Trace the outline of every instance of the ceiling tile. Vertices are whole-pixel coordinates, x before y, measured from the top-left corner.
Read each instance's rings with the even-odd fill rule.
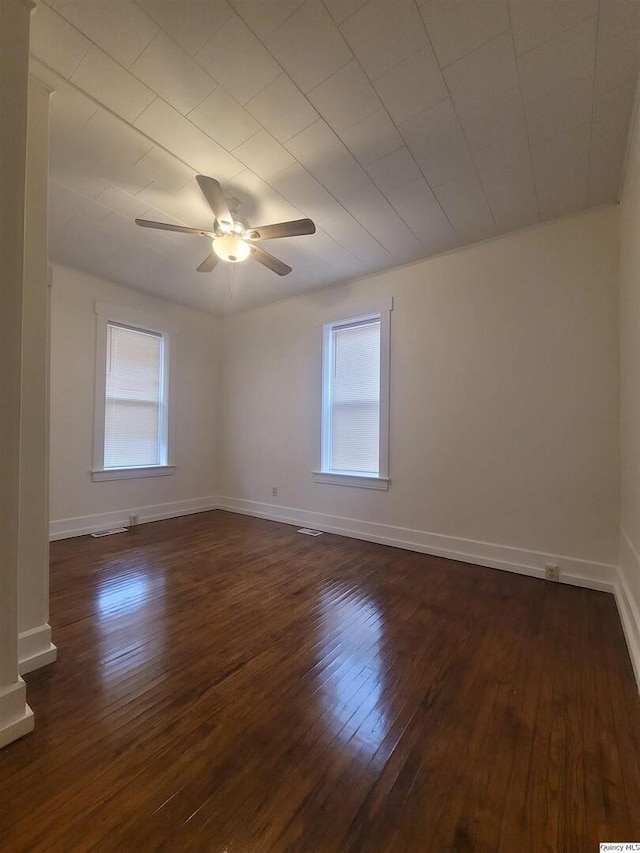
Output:
[[[624,85],[630,82],[637,82],[640,65],[640,29],[636,28],[620,33],[613,34],[606,39],[599,31],[597,48],[595,89],[598,93],[607,91]]]
[[[386,249],[349,213],[343,207],[338,207],[332,216],[322,218],[322,227],[333,239],[353,254],[370,269],[374,270],[389,268],[398,264],[398,259]]]
[[[593,107],[593,78],[590,76],[575,82],[571,88],[553,92],[541,98],[526,103],[525,110],[527,127],[532,147],[538,145],[550,137],[569,130],[590,121]]]
[[[71,76],[71,81],[98,101],[128,121],[133,121],[156,97],[152,91],[129,72],[96,47],[92,46]]]
[[[68,222],[74,218],[96,222],[98,222],[108,216],[110,212],[110,208],[102,203],[85,197],[66,188],[57,188],[53,189],[54,196],[57,202],[56,208],[59,212],[61,217]]]
[[[309,0],[281,25],[267,40],[267,45],[277,59],[304,93],[309,92],[351,60],[351,52],[320,0]]]
[[[147,209],[148,205],[138,197],[132,195],[112,186],[109,186],[95,199],[100,203],[124,215],[132,218],[141,217]]]
[[[484,191],[495,220],[502,233],[526,227],[539,221],[533,175],[529,172],[509,174],[483,183]]]
[[[295,163],[294,159],[285,148],[264,130],[262,130],[233,150],[235,156],[249,168],[266,181]]]
[[[267,86],[246,105],[246,109],[277,139],[281,142],[285,142],[313,123],[319,118],[316,111],[307,99],[291,81],[286,74],[282,74]]]
[[[102,0],[98,3],[81,0],[55,0],[54,7],[62,16],[121,65],[129,67],[158,32],[158,27],[132,0]]]
[[[272,179],[272,185],[280,194],[307,216],[317,219],[334,217],[343,209],[330,193],[305,169],[296,163]]]
[[[476,150],[506,138],[526,131],[525,118],[522,100],[519,89],[504,92],[495,99],[484,101],[479,107],[460,111],[458,115],[462,127],[471,150]]]
[[[94,164],[93,169],[94,174],[103,181],[123,190],[132,195],[137,194],[149,184],[149,179],[133,167],[128,165],[116,157],[108,156],[101,158]]]
[[[318,228],[315,234],[296,238],[296,244],[312,254],[316,258],[329,266],[334,272],[343,277],[355,277],[369,272],[366,266],[350,252],[327,234]]]
[[[49,197],[49,225],[51,227],[56,222],[64,226],[77,215],[77,207],[75,203],[75,194],[69,189],[52,181],[48,189]]]
[[[231,0],[236,11],[259,38],[264,41],[303,4],[305,0],[262,0]]]
[[[257,94],[260,90],[279,75],[281,71],[277,63],[242,20],[235,13],[195,56],[197,60],[239,103],[244,104]]]
[[[220,87],[219,87],[188,115],[189,120],[196,125],[224,148],[231,150],[244,142],[260,130],[260,126],[248,112]]]
[[[569,89],[578,82],[587,78],[593,79],[593,72],[596,40],[597,20],[595,16],[556,37],[552,40],[518,57],[521,89],[525,102],[542,98],[551,92]]]
[[[51,175],[55,175],[57,180],[70,188],[89,196],[95,196],[106,187],[107,182],[100,185],[96,184],[95,170],[91,167],[100,159],[101,153],[85,136],[79,134],[73,144],[69,144],[51,151],[49,159],[49,170]],[[81,178],[91,175],[91,180],[81,181],[86,186],[95,186],[96,192],[77,189],[75,185]]]
[[[447,97],[448,92],[440,68],[429,44],[378,78],[374,85],[393,120],[398,123],[408,119]]]
[[[449,250],[460,244],[459,240],[441,207],[425,180],[422,178],[409,186],[387,192],[386,196],[402,219],[418,237],[428,253],[435,253]]]
[[[450,99],[445,99],[434,106],[400,124],[399,129],[407,144],[414,156],[424,155],[442,148],[452,142],[462,142],[463,138],[459,121],[452,103]]]
[[[350,153],[347,152],[340,157],[328,163],[319,164],[311,170],[313,174],[331,194],[341,201],[355,190],[372,185],[369,176]]]
[[[101,178],[88,168],[76,161],[60,161],[58,156],[54,155],[50,158],[49,167],[49,175],[50,181],[65,186],[86,197],[95,198],[109,185],[107,181]]]
[[[487,147],[474,153],[474,159],[480,179],[484,183],[498,181],[501,177],[513,173],[522,174],[531,173],[531,159],[528,138],[525,134],[511,137]]]
[[[136,197],[148,206],[144,217],[161,221],[171,221],[170,217],[184,224],[194,227],[209,229],[212,225],[212,214],[195,181],[178,190],[169,190],[165,187],[153,182],[149,184],[137,193]],[[171,235],[180,242],[183,235]]]
[[[365,4],[368,0],[324,0],[324,4],[336,23],[339,25]]]
[[[284,221],[298,218],[302,215],[308,215],[298,208],[274,188],[260,178],[248,168],[224,186],[228,197],[234,196],[240,200],[240,214],[246,218],[254,226],[266,223]]]
[[[348,153],[345,146],[323,119],[318,120],[288,141],[285,146],[293,156],[310,171],[334,161]]]
[[[444,76],[456,108],[462,112],[470,112],[481,102],[494,99],[506,92],[512,91],[518,87],[518,77],[511,35],[508,31],[501,35],[444,69]]]
[[[392,191],[424,180],[422,174],[413,157],[405,146],[366,167],[367,171],[378,187],[385,195]]]
[[[61,145],[62,140],[70,135],[75,136],[88,120],[99,108],[95,102],[76,88],[59,82],[52,81],[52,85],[56,85],[55,94],[50,101],[50,148],[56,148],[55,143],[58,139]],[[40,78],[40,68],[34,67],[36,64],[32,59],[32,70]]]
[[[624,126],[626,134],[632,111],[637,87],[634,80],[618,88],[608,91],[596,93],[593,106],[593,117],[594,125],[611,126]]]
[[[590,152],[589,178],[587,202],[589,206],[599,204],[616,202],[620,198],[622,168],[626,149],[626,132],[628,122],[622,121],[617,124],[610,122],[599,122],[594,125],[592,132]]]
[[[589,164],[590,126],[587,124],[551,138],[531,149],[533,167],[540,214],[543,219],[547,219],[584,209],[587,197]]]
[[[475,0],[456,0],[456,2],[442,2],[442,0],[430,0],[419,7],[440,65],[444,67],[468,54],[505,31],[509,28],[509,16],[506,2],[502,0],[484,0],[480,3]]]
[[[159,33],[130,68],[135,75],[180,112],[185,115],[204,100],[217,86],[214,80],[181,48],[163,33]]]
[[[507,138],[475,153],[474,157],[481,182],[491,210],[498,226],[501,231],[513,230],[529,225],[538,220],[538,212],[528,139],[525,134]]]
[[[155,147],[135,163],[135,167],[151,180],[172,191],[176,191],[195,179],[195,172],[163,149]]]
[[[467,176],[475,173],[473,162],[466,142],[462,138],[456,141],[454,138],[450,143],[434,151],[424,154],[415,154],[416,159],[424,175],[432,188],[450,182],[459,176]]]
[[[211,0],[181,3],[174,0],[136,0],[137,4],[173,39],[192,56],[218,31],[231,16],[233,12],[227,0]]]
[[[598,0],[562,0],[562,2],[551,2],[547,0],[540,2],[530,2],[530,0],[509,0],[511,23],[516,53],[520,55],[551,40],[598,13]]]
[[[234,157],[169,105],[158,99],[136,120],[135,125],[157,142],[192,168],[204,174],[212,176],[221,181],[226,180],[242,170],[242,164]]]
[[[370,0],[341,25],[340,29],[370,79],[374,80],[419,50],[428,46],[428,39],[414,0]]]
[[[309,98],[332,128],[339,134],[369,115],[381,109],[382,105],[373,87],[355,60],[350,62],[309,93]]]
[[[633,31],[640,31],[640,3],[636,0],[600,0],[599,9],[600,13],[599,20],[599,38],[606,40]]]
[[[90,41],[54,11],[43,3],[38,3],[31,17],[30,40],[30,49],[33,54],[63,76],[68,78],[72,73],[90,46]]]
[[[78,138],[81,143],[92,148],[100,158],[125,165],[130,166],[136,162],[153,147],[153,143],[135,130],[132,126],[103,109],[99,109],[88,121],[81,130]]]
[[[494,236],[497,232],[497,228],[478,178],[475,174],[461,176],[435,189],[434,192],[444,211],[463,243],[468,243]]]
[[[194,181],[187,184],[181,189],[168,193],[165,188],[153,183],[142,192],[147,193],[151,188],[162,189],[164,193],[164,207],[178,219],[194,227],[199,227],[209,229],[212,224],[212,212],[195,180]],[[224,190],[228,185],[226,181],[223,188]]]
[[[395,125],[390,119],[385,109],[380,109],[340,133],[341,138],[359,162],[363,165],[373,162],[398,149],[403,145],[403,141]]]
[[[359,189],[353,193],[345,204],[346,208],[367,231],[385,248],[402,263],[424,256],[424,248],[413,232],[402,220],[394,209],[374,185]]]

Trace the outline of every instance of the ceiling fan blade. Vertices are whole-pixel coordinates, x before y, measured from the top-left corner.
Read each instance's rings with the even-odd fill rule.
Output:
[[[251,245],[250,249],[252,257],[257,261],[282,277],[292,272],[292,268],[262,249],[255,245]]]
[[[197,271],[205,273],[211,272],[215,267],[219,260],[219,258],[213,250],[209,254],[197,268]]]
[[[233,223],[233,219],[220,184],[215,179],[202,175],[197,175],[196,179],[200,188],[216,219],[220,222],[226,222]]]
[[[258,240],[263,240],[295,236],[309,235],[315,233],[316,229],[314,222],[309,218],[302,219],[278,223],[247,229],[244,235],[245,239]]]
[[[172,231],[176,232],[201,235],[206,237],[213,238],[216,236],[215,232],[208,231],[200,229],[147,220],[143,219],[135,219],[135,223],[139,226],[154,229]]]

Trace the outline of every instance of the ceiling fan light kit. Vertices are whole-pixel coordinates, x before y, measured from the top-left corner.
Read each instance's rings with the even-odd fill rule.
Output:
[[[219,259],[231,263],[237,263],[251,257],[277,274],[283,276],[291,272],[293,269],[254,243],[264,240],[313,234],[316,230],[315,225],[311,219],[302,219],[251,228],[238,217],[234,219],[219,182],[207,176],[197,175],[196,180],[214,216],[214,225],[212,231],[140,219],[135,220],[137,225],[148,228],[194,234],[207,237],[212,240],[212,250],[196,270],[200,272],[209,272],[214,269]]]
[[[224,261],[234,263],[244,261],[250,254],[250,246],[242,239],[237,234],[229,233],[213,239],[212,243],[213,249],[218,257]]]

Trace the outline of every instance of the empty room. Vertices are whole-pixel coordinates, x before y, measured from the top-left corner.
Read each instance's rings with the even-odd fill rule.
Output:
[[[640,2],[636,0],[0,0],[1,228],[0,377],[0,852],[177,851],[224,853],[577,853],[640,849]]]

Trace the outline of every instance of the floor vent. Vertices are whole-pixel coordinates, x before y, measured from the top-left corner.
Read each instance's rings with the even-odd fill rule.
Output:
[[[322,531],[312,529],[308,528],[301,528],[296,532],[312,536],[317,536],[322,535]]]
[[[123,527],[118,527],[120,528],[116,528],[99,531],[94,532],[89,535],[94,538],[98,538],[124,532],[127,532],[127,528]]]

